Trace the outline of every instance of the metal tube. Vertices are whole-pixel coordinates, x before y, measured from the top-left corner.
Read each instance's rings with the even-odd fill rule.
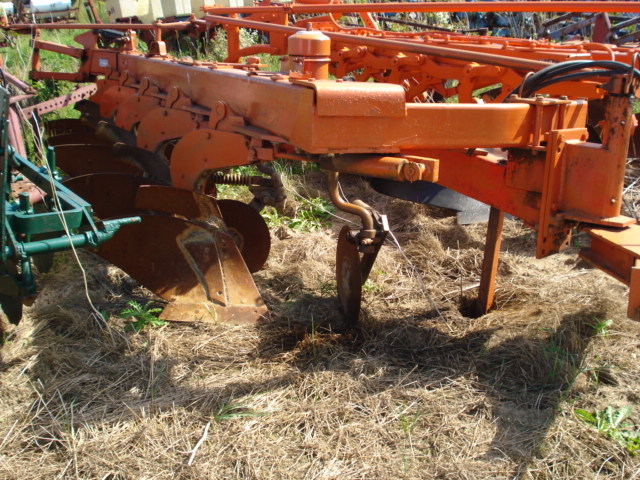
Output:
[[[35,91],[33,87],[11,74],[4,69],[0,67],[0,73],[3,78],[9,83],[13,85],[17,88],[24,92],[33,92]]]
[[[23,254],[30,256],[43,253],[62,251],[68,249],[73,245],[74,247],[97,246],[111,238],[120,226],[140,222],[141,217],[130,217],[128,218],[109,220],[103,222],[105,230],[89,231],[78,234],[43,240],[20,243],[19,248]],[[14,257],[16,253],[15,249],[10,246],[5,246],[3,253],[8,257]]]
[[[72,30],[100,30],[104,29],[113,30],[155,30],[159,28],[162,30],[185,30],[192,24],[189,20],[182,22],[178,22],[154,24],[118,23],[102,24],[80,23],[53,23],[31,24],[13,24],[2,28],[9,30],[27,30],[29,31],[41,29]]]
[[[343,199],[339,191],[338,180],[339,173],[335,172],[328,172],[327,179],[328,177],[328,191],[332,202],[339,210],[356,215],[360,217],[365,230],[374,230],[374,224],[372,215],[367,209],[347,202]]]

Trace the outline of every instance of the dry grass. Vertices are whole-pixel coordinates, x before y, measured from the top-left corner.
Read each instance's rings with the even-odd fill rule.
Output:
[[[69,257],[61,255],[53,272],[41,278],[42,294],[20,326],[8,328],[0,366],[0,478],[41,479],[65,478],[92,479],[303,479],[499,479],[640,478],[640,461],[575,417],[572,410],[632,405],[637,426],[640,412],[640,325],[624,318],[626,289],[576,259],[576,249],[541,261],[532,258],[533,234],[514,221],[507,222],[498,289],[498,310],[476,320],[460,314],[460,304],[476,293],[485,226],[459,227],[449,217],[431,217],[429,208],[375,196],[361,181],[345,182],[349,195],[357,195],[389,214],[391,226],[411,264],[391,245],[384,247],[367,286],[361,324],[351,330],[343,330],[334,295],[333,260],[338,220],[331,229],[274,241],[268,267],[255,277],[271,310],[271,318],[257,326],[204,325],[168,325],[138,334],[126,331],[118,314],[131,298],[145,303],[150,297],[120,272],[86,253],[81,256],[89,272],[89,284],[97,307],[112,314],[107,329],[97,328],[84,299],[79,271]],[[594,323],[614,319],[606,335],[594,336]],[[312,193],[317,184],[305,186]]]

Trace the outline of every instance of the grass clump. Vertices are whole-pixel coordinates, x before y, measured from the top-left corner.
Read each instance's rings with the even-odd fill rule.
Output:
[[[293,216],[280,215],[274,208],[270,207],[264,209],[261,213],[266,222],[269,227],[278,227],[285,226],[295,231],[302,232],[308,232],[322,229],[331,225],[331,218],[335,210],[332,204],[328,201],[320,197],[305,199],[300,203]]]

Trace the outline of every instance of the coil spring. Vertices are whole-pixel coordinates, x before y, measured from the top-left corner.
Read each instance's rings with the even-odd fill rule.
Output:
[[[250,175],[236,174],[225,174],[221,172],[215,172],[210,176],[210,181],[215,184],[229,185],[240,186],[252,186],[255,182],[255,178]]]

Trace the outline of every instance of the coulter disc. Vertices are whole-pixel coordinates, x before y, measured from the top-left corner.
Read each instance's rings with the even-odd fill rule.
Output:
[[[47,138],[68,134],[92,134],[95,130],[90,126],[88,125],[80,119],[55,119],[44,123],[44,130]]]
[[[104,173],[124,173],[134,175],[140,175],[144,174],[144,169],[133,161],[122,158],[115,157],[112,146],[101,144],[63,144],[55,147],[57,166],[72,177],[89,174]]]
[[[135,204],[138,209],[164,213],[181,217],[188,220],[196,221],[205,226],[209,225],[216,228],[220,226],[222,217],[215,198],[194,191],[164,186],[144,186],[138,190]]]
[[[20,296],[21,292],[16,280],[18,276],[18,270],[15,262],[9,259],[0,269],[0,307],[11,324],[17,325],[22,318],[23,306]]]
[[[75,145],[98,144],[111,145],[112,142],[94,133],[68,133],[66,134],[53,136],[47,139],[47,143],[49,146],[68,145]]]
[[[268,227],[260,214],[252,207],[242,202],[228,199],[219,199],[217,203],[227,228],[227,232],[234,240],[250,272],[255,272],[260,270],[264,265],[268,257],[270,250],[270,233]]]
[[[123,173],[96,173],[66,179],[62,184],[91,204],[94,211],[100,218],[104,219],[122,217],[136,214],[136,198],[139,187],[153,183],[150,179]]]
[[[169,165],[163,160],[161,156],[138,147],[121,143],[117,143],[113,145],[113,153],[116,158],[123,160],[136,165],[143,169],[147,176],[161,183],[168,185],[171,183]]]
[[[0,305],[9,322],[14,325],[17,325],[20,321],[22,317],[23,309],[23,305],[19,297],[15,296],[0,294]]]

